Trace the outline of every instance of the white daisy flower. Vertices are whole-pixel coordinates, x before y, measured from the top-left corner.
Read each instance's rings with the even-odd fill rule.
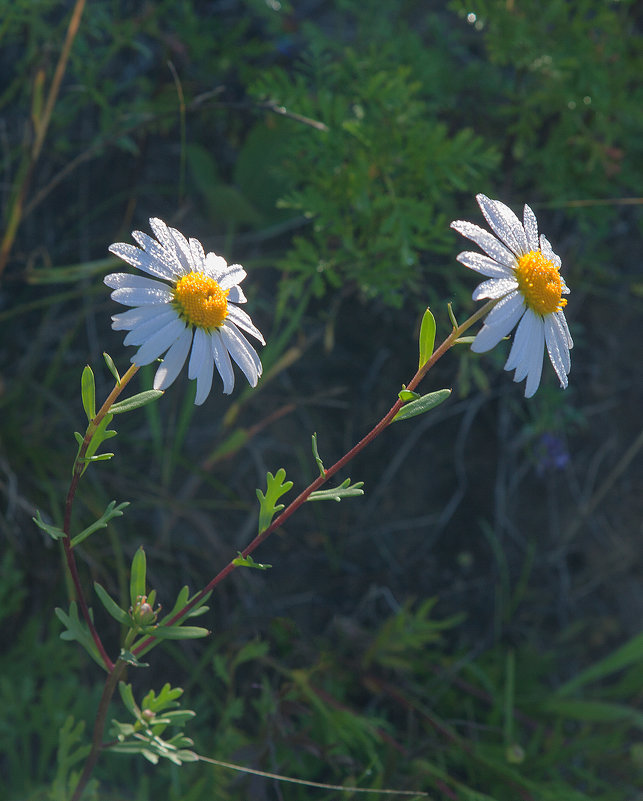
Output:
[[[158,242],[139,230],[131,233],[142,249],[126,243],[116,243],[109,246],[109,251],[155,279],[124,273],[114,273],[105,277],[104,283],[113,289],[111,299],[133,308],[112,317],[114,330],[128,330],[123,344],[140,346],[130,361],[139,366],[150,364],[165,353],[165,357],[155,375],[153,388],[164,390],[174,382],[189,355],[188,378],[197,380],[195,404],[202,404],[210,392],[215,364],[222,379],[224,394],[232,393],[234,377],[230,356],[241,369],[251,386],[255,387],[263,369],[259,357],[242,332],[248,332],[265,345],[264,338],[247,313],[236,305],[247,301],[239,285],[246,276],[245,270],[238,264],[228,266],[223,258],[211,252],[206,255],[200,242],[192,237],[189,241],[177,230],[169,227],[159,218],[150,218],[150,224]]]
[[[473,293],[473,300],[501,298],[485,319],[483,326],[472,344],[472,351],[485,352],[493,348],[518,325],[505,369],[515,370],[514,381],[521,381],[526,377],[525,397],[532,397],[539,387],[545,346],[562,388],[566,388],[571,365],[570,352],[573,344],[563,310],[568,301],[561,296],[570,293],[560,273],[561,260],[553,251],[549,242],[542,234],[539,239],[536,217],[529,206],[524,205],[524,223],[503,203],[479,194],[475,197],[495,236],[471,222],[453,221],[451,227],[477,244],[487,255],[474,252],[463,252],[456,258],[464,265],[490,279],[480,283]]]

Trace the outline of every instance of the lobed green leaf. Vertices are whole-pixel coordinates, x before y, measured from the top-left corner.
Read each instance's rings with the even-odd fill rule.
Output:
[[[91,525],[71,539],[71,546],[75,547],[97,530],[106,527],[109,521],[115,517],[122,516],[123,512],[122,510],[128,506],[130,502],[123,502],[116,506],[116,501],[111,501],[102,516]],[[102,456],[110,456],[113,454],[105,454]],[[99,458],[94,456],[94,459]]]
[[[36,516],[32,518],[36,525],[52,537],[52,539],[57,540],[64,538],[66,536],[64,531],[59,527],[48,524],[41,517],[39,510],[36,511]]]

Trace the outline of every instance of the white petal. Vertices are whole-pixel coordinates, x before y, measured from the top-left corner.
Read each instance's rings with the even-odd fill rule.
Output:
[[[487,221],[494,232],[515,254],[519,256],[527,252],[527,240],[521,224],[517,217],[509,207],[499,201],[492,200],[482,194],[478,194],[476,198]]]
[[[109,288],[117,289],[125,287],[130,288],[149,288],[158,289],[168,292],[168,285],[164,283],[146,277],[128,273],[111,273],[104,277],[103,281]]]
[[[536,251],[539,249],[538,230],[538,226],[536,216],[530,207],[525,204],[523,217],[524,221],[524,227],[529,251]]]
[[[172,262],[177,275],[185,276],[189,271],[188,267],[181,261],[178,254],[176,243],[167,224],[158,218],[150,218],[149,223],[154,233],[162,247],[167,253],[168,257]]]
[[[230,288],[228,296],[228,300],[234,303],[246,303],[247,299],[244,294],[240,286],[234,286]]]
[[[501,243],[497,238],[487,231],[472,223],[464,221],[454,221],[449,226],[456,231],[475,242],[490,256],[499,263],[508,267],[513,267],[517,261],[513,253]]]
[[[186,326],[184,330],[171,346],[164,358],[155,375],[153,385],[155,389],[165,390],[175,381],[185,362],[190,346],[192,339],[192,332],[190,328]]]
[[[112,328],[115,330],[128,330],[145,321],[153,318],[167,311],[167,304],[161,303],[162,304],[150,305],[133,308],[121,313],[112,316]]]
[[[517,282],[513,279],[497,279],[493,278],[479,284],[472,294],[472,299],[477,300],[487,298],[493,299],[502,297],[517,288]]]
[[[561,263],[561,258],[554,253],[550,243],[545,236],[541,234],[540,239],[540,248],[545,258],[551,261],[560,269]]]
[[[228,352],[220,333],[220,329],[216,329],[211,335],[212,352],[217,369],[223,381],[223,394],[230,394],[234,386],[234,375],[233,370]]]
[[[528,309],[520,323],[516,332],[514,343],[505,367],[506,371],[515,368],[514,382],[518,382],[527,377],[525,389],[525,397],[531,397],[538,388],[541,376],[544,351],[544,324],[540,317]]]
[[[261,360],[242,334],[238,331],[234,325],[226,320],[223,325],[219,330],[223,341],[231,357],[241,369],[251,386],[256,386],[258,379],[262,371]]]
[[[212,361],[210,339],[209,335],[201,328],[197,327],[195,330],[193,343],[188,370],[188,379],[195,379],[200,372],[206,359]]]
[[[210,352],[203,362],[199,371],[196,377],[197,383],[197,389],[194,403],[199,406],[205,401],[211,389],[213,377],[214,361],[212,354]]]
[[[485,323],[477,335],[471,346],[471,350],[477,353],[487,352],[497,345],[498,343],[512,331],[522,312],[518,307],[518,312],[501,319],[495,324],[490,326]]]
[[[177,278],[185,273],[179,261],[176,257],[174,250],[165,248],[154,239],[145,233],[140,231],[133,231],[132,236],[144,249],[147,254],[155,260],[166,266],[170,279],[174,282]]]
[[[227,262],[220,256],[210,251],[206,256],[205,263],[205,270],[209,276],[218,282],[224,276],[228,269]]]
[[[514,270],[498,263],[494,260],[480,253],[470,251],[460,252],[456,259],[467,267],[488,277],[501,278],[505,278],[510,277],[514,274]]]
[[[112,299],[125,305],[131,306],[167,302],[172,299],[172,292],[166,284],[145,277],[123,273],[115,273],[105,276],[104,283],[115,290],[110,294]]]
[[[240,265],[235,264],[228,267],[228,269],[218,282],[223,290],[230,288],[241,283],[247,275],[244,269]]]
[[[513,325],[517,324],[520,318],[524,314],[525,308],[524,298],[517,291],[504,297],[498,302],[484,320],[486,326],[492,327],[499,325],[504,325],[505,320],[514,320]]]
[[[169,227],[168,230],[174,242],[176,255],[182,266],[186,269],[186,274],[190,272],[196,271],[196,266],[193,261],[192,255],[188,241],[182,233],[176,229]]]
[[[176,313],[171,307],[164,306],[164,311],[148,318],[142,321],[132,328],[126,336],[124,340],[124,345],[141,345],[158,331],[163,328],[174,319],[178,319]]]
[[[562,388],[566,388],[568,384],[567,374],[570,366],[569,355],[566,344],[562,338],[552,315],[544,320],[545,334],[545,342],[550,360],[559,379]]]
[[[202,245],[199,240],[190,237],[189,245],[193,261],[196,271],[200,273],[204,272],[205,266],[205,253]]]
[[[251,318],[245,311],[230,304],[228,307],[228,319],[235,323],[240,328],[251,334],[261,342],[261,344],[265,345],[265,341],[261,333],[252,322]]]
[[[148,253],[130,244],[124,243],[117,243],[110,245],[109,251],[129,264],[149,274],[169,280],[173,280],[175,273],[172,260],[160,246],[150,239],[150,242],[156,245],[156,249],[151,248]],[[136,234],[141,232],[132,232]]]
[[[131,360],[135,365],[142,366],[151,363],[169,348],[173,344],[175,340],[181,336],[186,326],[181,320],[176,317],[159,330],[143,343]]]
[[[574,345],[567,323],[565,315],[563,311],[559,311],[554,313],[554,317],[555,316],[558,323],[561,327],[564,333],[567,343],[568,348],[572,349]]]

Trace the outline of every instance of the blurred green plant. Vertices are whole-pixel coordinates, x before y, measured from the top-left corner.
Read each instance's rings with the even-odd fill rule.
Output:
[[[301,22],[296,9],[250,1],[222,8],[164,0],[133,11],[129,3],[89,4],[64,63],[59,59],[73,5],[44,0],[7,3],[0,23],[4,241],[11,303],[0,310],[4,345],[20,357],[0,375],[0,444],[22,491],[63,519],[56,497],[67,478],[66,446],[51,430],[69,428],[70,414],[56,400],[69,377],[79,329],[91,330],[97,301],[86,280],[106,270],[104,250],[116,223],[175,206],[259,265],[279,267],[283,330],[272,363],[291,365],[306,349],[298,341],[311,290],[320,298],[341,288],[386,305],[426,304],[429,291],[468,299],[471,286],[443,265],[454,240],[447,227],[463,194],[493,186],[549,206],[569,241],[581,230],[573,271],[592,292],[619,278],[604,237],[615,216],[609,202],[636,192],[643,123],[635,6],[632,1],[528,4],[481,0],[474,11],[458,0],[445,4],[405,3],[402,11],[373,2],[330,3],[323,24]],[[193,727],[210,752],[241,763],[273,764],[283,773],[316,779],[353,777],[362,786],[420,787],[446,798],[632,800],[643,776],[639,714],[641,640],[639,636],[561,683],[570,641],[553,641],[549,650],[527,640],[509,648],[501,639],[529,582],[524,574],[513,591],[504,564],[494,642],[474,657],[459,640],[454,619],[432,620],[434,601],[423,599],[357,637],[319,639],[318,652],[302,654],[274,625],[270,639],[210,645],[212,675],[191,689],[201,716],[214,711],[211,726]],[[76,781],[86,735],[81,720],[91,720],[98,699],[77,677],[84,664],[40,624],[43,606],[27,606],[26,581],[50,596],[56,574],[33,558],[19,567],[12,544],[3,557],[0,596],[6,647],[0,656],[0,795],[13,799],[44,798],[60,749],[51,798],[62,801]],[[158,464],[161,480],[135,471],[151,502],[166,498],[177,465],[220,490],[209,469],[245,446],[257,431],[235,423],[244,395],[222,417],[220,438],[202,464],[178,457],[193,409],[188,392],[181,410],[163,421],[147,406],[147,428],[136,431],[137,460]],[[197,763],[185,779],[143,776],[124,767],[123,784],[143,798],[149,785],[170,799],[201,798],[213,769]],[[108,527],[107,547],[84,543],[92,566],[114,560],[122,585],[126,561]],[[105,522],[120,511],[90,478],[82,510]],[[223,798],[245,798],[226,769],[214,769]],[[99,590],[103,604],[120,623],[129,615],[126,587],[118,603]],[[468,355],[463,355],[463,379],[488,387],[488,380]],[[88,640],[77,615],[62,613],[76,634]],[[167,59],[174,62],[185,98],[184,112]],[[188,120],[185,147],[178,142],[181,114]],[[309,798],[310,790],[290,787],[290,798]],[[53,79],[59,63],[65,71],[58,91]],[[63,282],[74,287],[65,293],[50,288]],[[190,600],[184,587],[176,604]]]

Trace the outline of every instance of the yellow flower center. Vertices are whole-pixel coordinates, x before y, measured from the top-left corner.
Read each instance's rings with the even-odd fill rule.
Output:
[[[562,298],[563,282],[559,273],[559,268],[539,251],[531,251],[519,258],[515,272],[519,290],[523,296],[528,307],[538,314],[544,316],[560,310],[567,304],[566,299]]]
[[[214,279],[200,273],[192,272],[179,280],[173,290],[174,298],[173,302],[180,316],[189,324],[207,329],[220,327],[228,314],[227,303],[228,290],[224,291]]]

